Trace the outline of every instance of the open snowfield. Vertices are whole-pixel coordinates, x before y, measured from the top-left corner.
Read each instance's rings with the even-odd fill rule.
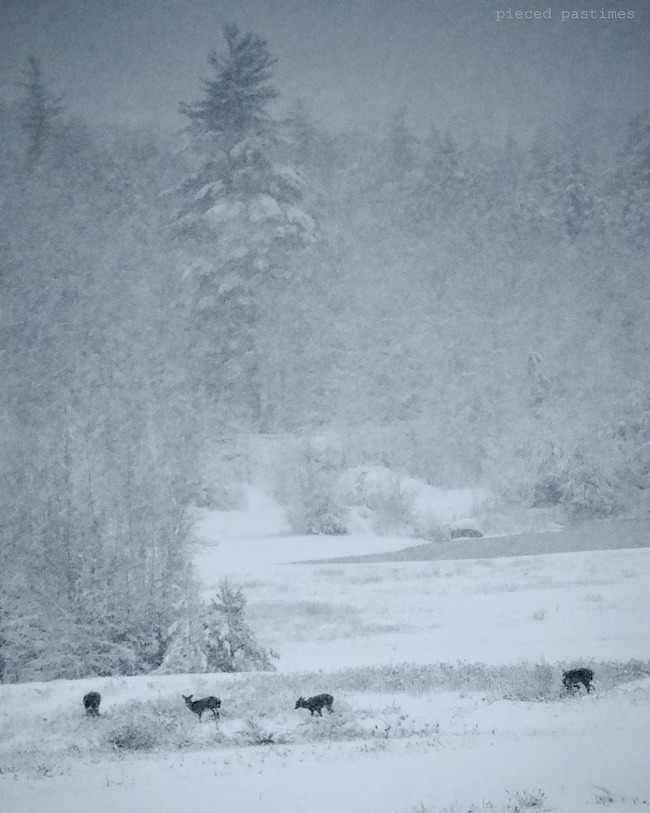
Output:
[[[320,537],[276,536],[277,522],[263,528],[241,515],[238,531],[217,517],[203,525],[195,556],[207,597],[225,576],[245,589],[249,621],[261,643],[279,652],[276,673],[244,675],[182,675],[103,679],[0,686],[0,806],[6,813],[134,813],[211,812],[410,813],[414,811],[540,810],[574,812],[650,810],[650,632],[650,549],[640,548],[488,559],[354,564],[285,564],[301,560],[403,549],[405,540],[374,536]],[[560,692],[562,669],[580,665],[595,669],[595,692],[567,697]],[[180,693],[222,697],[222,720],[199,722],[184,705]],[[335,695],[334,714],[311,718],[305,709],[294,710],[295,698],[326,691]],[[96,720],[85,718],[80,697],[92,688],[102,692],[102,715]]]

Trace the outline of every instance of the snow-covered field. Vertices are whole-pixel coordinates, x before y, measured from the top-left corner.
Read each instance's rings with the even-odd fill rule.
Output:
[[[371,536],[295,537],[276,535],[283,519],[258,497],[257,516],[265,516],[266,528],[242,514],[234,528],[222,517],[204,518],[195,557],[208,596],[225,576],[245,589],[249,621],[261,643],[278,651],[277,673],[246,675],[185,675],[103,679],[0,686],[0,807],[8,813],[134,813],[209,812],[410,813],[414,811],[544,810],[577,813],[650,809],[650,632],[650,552],[648,548],[460,561],[353,564],[285,564],[330,556],[393,550],[404,546],[404,539]],[[594,667],[596,692],[567,697],[560,692],[561,669],[580,665]],[[184,705],[180,693],[222,697],[222,720],[198,722]],[[311,718],[305,709],[293,710],[296,697],[326,691],[335,695],[334,714]],[[91,688],[102,692],[102,715],[96,720],[85,718],[80,697]]]

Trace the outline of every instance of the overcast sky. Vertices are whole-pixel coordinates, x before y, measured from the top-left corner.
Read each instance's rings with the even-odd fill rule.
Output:
[[[297,0],[0,0],[0,88],[5,96],[15,96],[17,82],[30,54],[39,55],[56,89],[65,92],[68,112],[103,122],[153,122],[158,128],[177,129],[184,123],[178,113],[179,101],[193,101],[200,93],[200,78],[209,75],[207,54],[220,46],[222,25],[233,22],[266,38],[277,61],[274,81],[281,92],[280,111],[301,96],[313,112],[333,130],[374,126],[403,105],[413,126],[423,131],[431,124],[502,136],[508,132],[526,136],[539,128],[574,122],[589,132],[601,126],[604,132],[648,105],[647,78],[650,74],[650,1],[621,0],[589,4],[588,0]],[[591,19],[562,21],[561,11],[594,9],[634,11],[634,20]],[[551,11],[551,20],[497,20],[497,11]]]

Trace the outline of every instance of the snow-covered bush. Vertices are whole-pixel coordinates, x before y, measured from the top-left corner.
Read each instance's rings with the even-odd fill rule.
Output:
[[[559,461],[552,471],[542,474],[533,486],[532,506],[546,508],[560,505],[572,521],[579,521],[598,519],[612,515],[620,506],[620,501],[611,483],[602,463],[598,467],[584,455],[578,451],[572,457]]]
[[[247,744],[252,745],[266,745],[282,743],[284,739],[282,736],[276,738],[276,733],[265,730],[254,717],[250,716],[246,720],[241,735],[242,740]]]
[[[107,737],[107,741],[117,750],[138,751],[145,751],[152,750],[158,743],[155,727],[147,722],[136,719],[126,722],[110,731]]]
[[[181,708],[175,708],[169,701],[158,701],[146,702],[135,701],[115,708],[99,722],[107,727],[100,735],[99,747],[106,746],[119,751],[149,751],[157,749],[178,749],[188,746],[192,741],[190,723],[181,713]]]
[[[597,519],[611,515],[616,510],[617,504],[616,494],[604,475],[599,472],[585,460],[578,459],[573,467],[569,470],[567,479],[564,485],[563,503],[572,519],[578,521],[593,519]]]
[[[414,525],[414,533],[416,537],[433,542],[441,543],[449,540],[449,529],[438,521],[432,516],[428,516],[424,518],[418,518]]]
[[[414,536],[440,542],[449,537],[448,527],[461,517],[468,527],[480,531],[478,521],[470,516],[481,510],[491,497],[490,492],[484,488],[450,489],[435,488],[422,479],[410,476],[380,465],[363,465],[347,469],[341,473],[336,482],[333,493],[335,503],[345,507],[356,519],[360,510],[368,512],[375,533]]]
[[[533,484],[532,506],[536,508],[542,508],[551,507],[561,504],[563,497],[563,488],[561,478],[557,475],[550,474],[543,477]]]
[[[531,810],[543,810],[545,807],[545,801],[546,797],[544,792],[540,789],[532,792],[528,791],[523,791],[507,794],[511,797],[506,809],[510,813],[524,813]]]
[[[339,477],[336,483],[334,494],[336,502],[350,508],[362,507],[371,510],[374,521],[374,531],[378,533],[389,533],[408,534],[413,520],[413,505],[419,483],[412,478],[403,477],[383,466],[365,465],[346,470]]]
[[[335,457],[331,451],[306,441],[297,452],[292,468],[283,481],[278,491],[278,498],[286,505],[289,521],[293,532],[301,534],[313,534],[342,535],[347,533],[344,512],[333,494],[335,478],[339,471]]]

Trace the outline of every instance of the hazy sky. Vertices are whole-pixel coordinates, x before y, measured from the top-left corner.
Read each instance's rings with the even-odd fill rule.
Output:
[[[650,0],[602,0],[590,5],[588,0],[275,0],[0,0],[0,91],[12,97],[29,54],[39,55],[57,90],[65,91],[68,112],[108,122],[150,122],[169,130],[183,125],[177,103],[195,99],[200,93],[200,78],[209,75],[207,56],[211,49],[221,47],[221,28],[232,21],[267,38],[271,52],[278,58],[275,75],[284,109],[299,96],[330,129],[373,126],[404,105],[414,126],[424,131],[432,122],[443,128],[460,126],[501,136],[506,132],[527,133],[565,121],[576,121],[587,131],[622,121],[649,104],[647,91],[650,72]],[[600,9],[634,12],[634,20],[562,19],[562,11],[593,10],[600,16]],[[497,11],[551,11],[551,19],[497,19]]]

